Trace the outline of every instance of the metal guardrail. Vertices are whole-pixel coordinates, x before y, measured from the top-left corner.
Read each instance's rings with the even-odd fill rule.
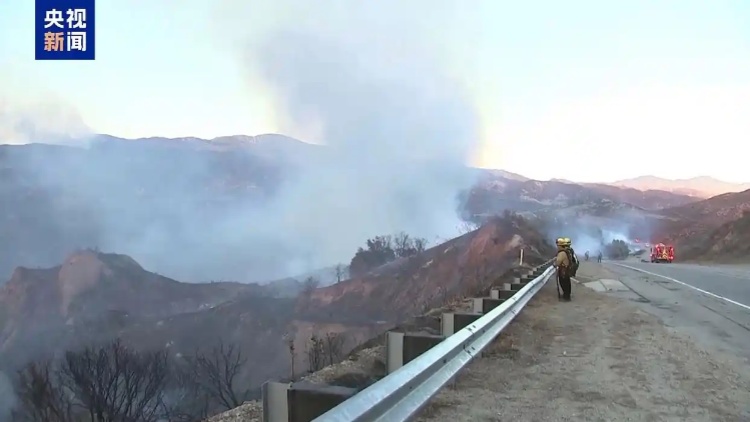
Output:
[[[548,281],[554,270],[550,266],[538,277],[531,281],[510,298],[475,322],[455,333],[407,364],[315,419],[314,422],[398,422],[411,420],[450,380],[501,333],[530,300]]]

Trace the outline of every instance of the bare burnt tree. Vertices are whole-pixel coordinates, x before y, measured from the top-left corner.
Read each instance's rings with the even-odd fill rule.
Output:
[[[90,347],[78,352],[66,352],[60,366],[60,378],[62,387],[75,397],[75,406],[83,410],[91,422],[133,421],[154,422],[161,419],[166,411],[163,398],[169,377],[169,368],[166,351],[142,353],[127,349],[119,339],[100,349]]]
[[[330,366],[336,363],[343,357],[343,348],[345,340],[344,335],[341,333],[327,332],[323,339],[324,355]]]
[[[193,374],[190,364],[186,359],[182,359],[173,363],[168,391],[165,397],[165,401],[167,404],[167,409],[164,420],[171,422],[194,422],[203,421],[212,415],[211,410],[211,397],[194,381]]]
[[[404,232],[400,232],[393,237],[393,247],[394,251],[398,257],[402,257],[409,256],[412,248],[412,239],[408,234]]]
[[[295,367],[296,355],[296,351],[294,343],[294,338],[292,337],[287,340],[288,349],[290,356],[290,380],[294,382],[295,376]]]
[[[479,225],[476,223],[469,221],[464,221],[458,226],[458,230],[460,234],[466,234],[474,231],[478,229]]]
[[[197,350],[193,357],[186,357],[196,389],[202,396],[215,403],[223,409],[228,410],[239,406],[249,397],[249,391],[240,387],[239,375],[247,362],[247,357],[244,356],[240,347],[235,345],[225,345],[221,340],[219,344],[206,353]]]
[[[334,273],[336,277],[337,283],[341,282],[345,276],[345,268],[343,264],[339,263],[340,264],[337,264],[334,270]]]
[[[413,241],[413,246],[417,254],[420,254],[424,252],[428,243],[427,239],[423,238],[414,238]]]
[[[73,407],[73,402],[63,389],[55,371],[53,370],[51,362],[42,362],[40,363],[30,363],[18,372],[18,377],[15,388],[15,392],[18,401],[11,414],[12,420],[19,422],[74,422]]]
[[[308,368],[310,373],[316,372],[324,367],[326,362],[325,355],[325,343],[324,339],[314,334],[313,334],[309,340],[307,346],[306,351],[308,362]]]
[[[423,252],[426,248],[427,240],[423,238],[414,238],[404,232],[401,232],[393,237],[393,241],[395,254],[399,257],[409,257],[417,255]]]

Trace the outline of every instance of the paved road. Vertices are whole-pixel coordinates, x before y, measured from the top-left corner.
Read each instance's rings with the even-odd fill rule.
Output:
[[[622,262],[604,262],[604,266],[631,291],[609,293],[614,296],[630,299],[647,312],[659,317],[667,326],[690,336],[704,346],[725,353],[727,357],[750,363],[750,266],[738,266],[722,265],[712,266],[680,263],[666,264],[643,263],[638,260],[630,260]],[[600,265],[593,263],[584,263],[584,265]]]

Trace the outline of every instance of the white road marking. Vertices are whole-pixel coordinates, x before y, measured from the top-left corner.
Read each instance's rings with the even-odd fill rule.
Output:
[[[696,287],[689,284],[670,277],[655,273],[645,270],[627,265],[623,264],[615,263],[610,263],[612,264],[631,269],[640,272],[659,277],[679,284],[695,290],[702,293],[720,300],[722,300],[735,305],[743,308],[750,311],[750,306],[744,304],[719,295],[713,293]]]

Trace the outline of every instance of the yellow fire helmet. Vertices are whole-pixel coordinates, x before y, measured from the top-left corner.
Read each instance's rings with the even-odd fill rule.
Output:
[[[572,243],[571,239],[566,237],[565,239],[564,237],[564,242],[566,246],[570,246]]]
[[[565,239],[561,237],[556,239],[556,244],[559,246],[564,246],[565,244]]]

